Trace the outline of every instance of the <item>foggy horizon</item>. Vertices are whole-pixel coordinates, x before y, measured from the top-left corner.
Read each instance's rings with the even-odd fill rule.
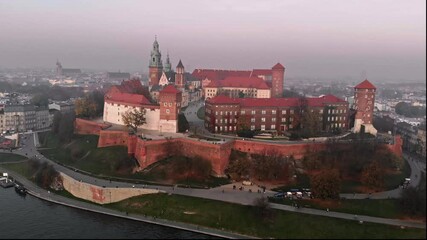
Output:
[[[421,0],[404,2],[398,1],[343,1],[333,0],[316,2],[312,1],[198,1],[194,0],[180,1],[158,1],[154,3],[138,1],[4,1],[0,0],[0,35],[0,68],[31,68],[38,67],[54,69],[57,58],[64,68],[99,69],[113,71],[148,72],[148,62],[155,34],[159,43],[163,62],[168,51],[174,68],[181,58],[187,72],[199,68],[244,70],[270,68],[279,61],[286,67],[285,77],[336,78],[360,79],[366,77],[375,82],[393,80],[424,81],[426,77],[426,2]]]

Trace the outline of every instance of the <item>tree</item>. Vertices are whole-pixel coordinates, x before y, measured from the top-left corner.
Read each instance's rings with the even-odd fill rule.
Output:
[[[245,93],[243,91],[239,91],[238,96],[240,98],[245,98]]]
[[[276,179],[280,176],[285,172],[284,170],[287,163],[283,156],[279,151],[275,150],[264,150],[259,154],[253,154],[254,164],[254,170],[256,175],[263,180]]]
[[[246,153],[231,149],[231,153],[229,159],[229,164],[226,170],[228,174],[236,174],[238,178],[242,177],[243,176],[250,176],[253,166],[252,162],[248,157]]]
[[[104,96],[103,92],[96,90],[92,92],[86,97],[92,102],[95,103],[96,107],[95,117],[96,116],[102,116],[104,108]]]
[[[382,166],[380,165],[379,161],[374,161],[367,166],[366,166],[362,172],[361,179],[362,183],[368,186],[378,188],[383,186],[384,182],[384,170]]]
[[[186,132],[189,128],[189,123],[186,118],[184,113],[179,113],[178,116],[178,132]]]
[[[306,109],[302,115],[302,127],[303,125],[302,133],[304,137],[311,137],[316,135],[320,131],[322,126],[321,124],[321,120],[319,120],[321,116],[317,111]]]
[[[60,120],[58,135],[61,142],[68,142],[72,139],[74,131],[74,126],[75,116],[73,112],[67,112],[69,113],[65,113],[61,118],[61,122]]]
[[[132,129],[134,133],[136,133],[138,127],[146,123],[146,120],[145,116],[146,112],[145,109],[134,109],[133,112],[130,108],[128,111],[122,114],[122,118],[124,125]]]
[[[59,111],[55,112],[54,115],[52,125],[52,131],[54,134],[58,134],[61,120],[62,116],[62,113]]]
[[[261,220],[265,222],[268,221],[272,221],[274,218],[274,213],[271,208],[271,206],[267,199],[268,198],[262,197],[260,198],[255,199],[253,204],[254,206],[255,214],[257,218],[261,218]]]
[[[46,95],[41,93],[38,93],[34,95],[33,96],[31,100],[31,104],[41,107],[39,106],[48,106],[49,102],[48,97]]]
[[[92,118],[96,116],[97,109],[97,105],[95,101],[86,97],[85,98],[77,99],[75,102],[75,113],[77,117],[88,118]]]
[[[323,170],[319,173],[318,173],[311,177],[311,186],[313,195],[317,198],[326,199],[335,199],[339,198],[339,195],[341,183],[339,172],[336,168],[331,170]]]
[[[237,130],[236,132],[239,137],[252,138],[255,134],[255,132],[250,129],[249,124],[249,118],[245,115],[241,115],[237,120]]]

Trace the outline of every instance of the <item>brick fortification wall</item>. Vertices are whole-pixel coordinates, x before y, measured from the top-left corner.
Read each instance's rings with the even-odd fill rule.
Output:
[[[111,126],[112,125],[101,123],[99,123],[91,121],[78,118],[76,118],[75,123],[75,127],[74,131],[76,134],[89,135],[99,135],[101,130],[105,129]]]
[[[136,142],[135,157],[138,161],[142,169],[166,157],[179,154],[188,157],[200,157],[211,162],[213,172],[217,175],[223,175],[224,171],[227,166],[229,157],[233,143],[232,142],[224,144],[215,144],[212,142],[200,141],[188,139],[180,138],[165,140],[154,140],[148,141],[138,138]]]
[[[134,154],[135,152],[137,137],[134,135],[130,135],[126,132],[122,131],[106,130],[101,130],[99,134],[98,147],[122,146],[126,146],[128,149],[128,153],[130,154]]]
[[[141,169],[143,169],[156,162],[169,156],[178,155],[182,155],[188,157],[200,157],[211,162],[213,171],[217,175],[224,175],[224,171],[228,164],[230,154],[232,149],[253,154],[273,151],[277,151],[285,156],[292,156],[296,159],[301,159],[306,153],[325,150],[327,147],[327,143],[317,143],[289,144],[276,144],[252,141],[236,140],[221,144],[214,142],[201,141],[184,138],[179,138],[164,140],[144,140],[135,136],[122,131],[112,131],[104,130],[99,133],[99,138],[98,147],[103,147],[119,145],[128,147],[128,153],[133,154],[138,161]],[[387,145],[387,148],[398,156],[402,156],[402,141],[400,136],[396,136],[394,145]],[[351,147],[349,144],[337,144],[336,147],[344,148]]]
[[[294,144],[276,144],[259,142],[251,141],[239,140],[235,140],[233,148],[236,150],[252,154],[265,152],[276,151],[280,153],[285,156],[292,156],[296,159],[299,159],[303,157],[305,153],[310,152],[325,150],[327,145],[324,143],[316,143]]]

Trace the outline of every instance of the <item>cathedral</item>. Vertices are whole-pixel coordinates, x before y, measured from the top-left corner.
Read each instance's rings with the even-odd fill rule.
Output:
[[[182,94],[182,98],[181,107],[185,107],[188,106],[189,102],[196,101],[200,100],[202,95],[201,83],[198,78],[193,77],[190,73],[186,72],[183,64],[180,59],[176,67],[176,72],[172,67],[169,55],[168,53],[164,64],[163,65],[161,50],[160,52],[159,44],[156,37],[151,51],[149,63],[149,88],[151,97],[156,101],[160,100],[159,99],[159,94],[162,89],[169,85],[174,85]]]

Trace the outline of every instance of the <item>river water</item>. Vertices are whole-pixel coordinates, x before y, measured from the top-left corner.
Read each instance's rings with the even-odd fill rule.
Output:
[[[0,187],[0,238],[36,238],[40,239],[53,238],[100,238],[104,239],[119,238],[141,239],[145,238],[152,239],[206,239],[211,237],[206,235],[140,222],[94,213],[50,203],[28,195],[25,197],[18,195],[13,188],[9,188],[5,189]]]

